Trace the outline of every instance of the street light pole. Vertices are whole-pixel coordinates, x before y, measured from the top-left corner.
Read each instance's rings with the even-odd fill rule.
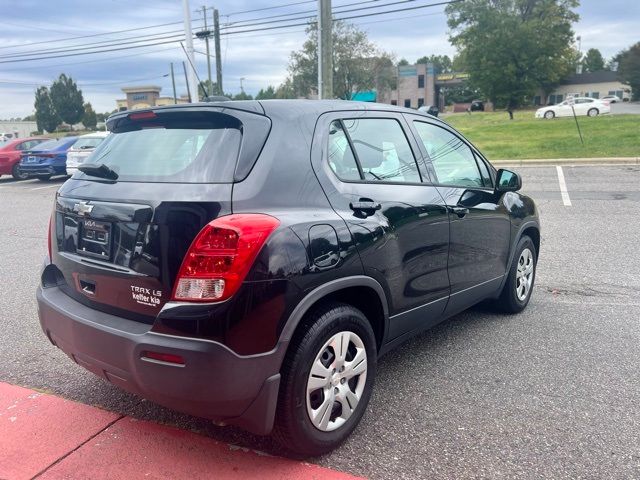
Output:
[[[329,99],[333,98],[333,77],[332,46],[332,21],[331,0],[318,0],[318,99]]]
[[[190,64],[195,67],[194,57],[193,36],[191,26],[191,21],[189,4],[189,0],[183,0],[183,7],[184,27],[186,47],[186,54]],[[195,70],[191,69],[187,73],[188,90],[194,93],[191,102],[198,102],[198,91],[197,80],[195,74]]]
[[[211,62],[210,55],[209,42],[210,32],[207,27],[207,6],[202,6],[203,15],[204,21],[204,32],[202,32],[204,35],[206,48],[208,75],[209,85],[208,83],[207,93],[210,97],[213,93],[212,79],[211,72]]]

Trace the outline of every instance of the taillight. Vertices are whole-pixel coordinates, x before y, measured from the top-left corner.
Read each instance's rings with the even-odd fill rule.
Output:
[[[133,121],[147,120],[154,119],[157,117],[156,113],[152,111],[141,111],[143,112],[139,112],[128,114],[128,118]]]
[[[175,283],[173,299],[183,301],[220,301],[231,297],[239,288],[269,235],[281,224],[277,218],[262,214],[235,214],[218,218],[206,225],[197,235],[184,258]]]

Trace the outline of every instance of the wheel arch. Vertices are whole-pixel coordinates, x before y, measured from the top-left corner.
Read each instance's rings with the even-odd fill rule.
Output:
[[[374,279],[367,276],[351,276],[337,279],[317,287],[305,296],[297,305],[289,317],[280,335],[279,343],[289,343],[295,334],[302,320],[311,309],[328,302],[340,302],[349,304],[361,310],[370,322],[375,335],[378,351],[384,343],[388,329],[388,322],[389,316],[387,299],[383,287]]]
[[[516,252],[516,247],[521,238],[525,235],[529,236],[532,240],[536,249],[536,263],[539,256],[541,239],[540,232],[540,227],[538,222],[534,220],[530,220],[530,221],[523,223],[518,230],[517,234],[514,236],[514,240],[511,245],[511,250],[509,254],[509,259],[506,271],[499,290],[501,292],[507,280],[509,271],[510,271]]]

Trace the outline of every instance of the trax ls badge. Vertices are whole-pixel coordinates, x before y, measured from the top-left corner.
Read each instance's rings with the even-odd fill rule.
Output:
[[[73,208],[74,211],[81,215],[81,216],[91,212],[94,206],[90,205],[86,202],[80,202],[76,204],[75,204]]]

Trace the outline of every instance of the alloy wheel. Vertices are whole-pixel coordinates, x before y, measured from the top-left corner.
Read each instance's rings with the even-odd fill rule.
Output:
[[[367,356],[365,347],[361,338],[353,332],[347,331],[342,331],[335,334],[324,344],[315,358],[310,371],[306,391],[306,398],[307,412],[312,423],[319,430],[328,432],[335,430],[343,425],[351,416],[355,410],[363,394],[366,382],[367,372]]]
[[[525,301],[531,289],[533,282],[535,265],[532,251],[528,248],[525,248],[522,252],[519,258],[518,263],[516,277],[516,295],[519,301]]]

